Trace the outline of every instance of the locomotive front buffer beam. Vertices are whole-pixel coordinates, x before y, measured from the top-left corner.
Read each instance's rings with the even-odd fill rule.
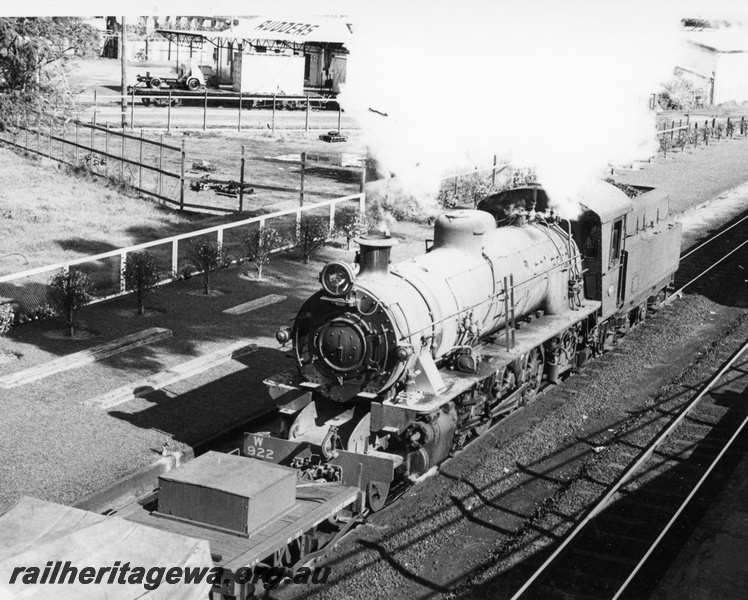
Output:
[[[331,447],[324,448],[320,445],[304,441],[294,441],[276,438],[263,434],[245,433],[241,452],[246,456],[290,467],[297,470],[300,478],[315,481],[325,480],[360,489],[358,510],[362,511],[366,502],[366,492],[371,484],[388,486],[395,480],[395,471],[403,462],[403,458],[397,455],[371,450],[366,454],[346,451]]]

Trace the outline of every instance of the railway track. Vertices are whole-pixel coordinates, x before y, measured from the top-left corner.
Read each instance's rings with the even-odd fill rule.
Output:
[[[715,301],[725,304],[748,307],[748,242],[748,213],[737,218],[703,242],[681,256],[679,269],[675,277],[676,296],[685,289],[704,295]],[[728,280],[737,280],[735,286],[725,286],[722,282]],[[743,277],[731,277],[736,269]]]
[[[688,523],[697,521],[734,467],[739,456],[748,449],[748,408],[741,400],[748,385],[748,346],[746,342],[694,399],[684,406],[678,400],[660,405],[654,416],[594,448],[606,457],[571,485],[567,493],[600,499],[588,508],[551,553],[541,553],[523,565],[514,575],[527,578],[511,600],[548,599],[645,598],[687,538],[691,528]],[[746,306],[748,271],[748,215],[740,217],[682,256],[680,268],[675,278],[676,292],[669,301],[688,291],[702,294],[715,301],[738,306]],[[734,285],[726,285],[745,264],[746,274]]]
[[[679,527],[683,520],[697,518],[719,486],[720,476],[733,470],[724,465],[747,448],[744,432],[748,430],[748,410],[741,398],[748,384],[748,343],[746,343],[692,401],[674,415],[664,406],[658,411],[659,415],[600,449],[608,456],[605,465],[587,474],[575,483],[575,494],[598,494],[601,487],[606,489],[600,501],[593,505],[553,552],[514,595],[513,600],[527,600],[536,598],[593,599],[644,598],[661,573],[662,566],[677,553],[682,542]],[[644,446],[641,439],[659,428],[662,432]]]

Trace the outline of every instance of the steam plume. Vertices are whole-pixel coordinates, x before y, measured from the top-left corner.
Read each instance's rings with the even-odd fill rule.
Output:
[[[379,161],[396,175],[407,191],[421,198],[433,198],[446,171],[489,163],[494,154],[517,165],[535,166],[539,179],[559,209],[569,214],[575,193],[592,176],[600,176],[605,165],[645,157],[654,152],[654,114],[648,108],[648,99],[672,73],[677,46],[679,19],[672,11],[658,11],[641,2],[529,2],[515,3],[468,0],[446,4],[419,0],[396,3],[387,1],[353,11],[354,30],[346,84],[340,102],[367,132],[367,141]]]

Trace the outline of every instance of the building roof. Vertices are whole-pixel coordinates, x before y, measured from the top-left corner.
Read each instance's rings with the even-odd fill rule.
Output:
[[[223,31],[192,31],[161,29],[157,30],[159,34],[171,39],[176,43],[189,44],[188,38],[206,40],[217,45],[220,41],[237,43],[245,41],[262,42],[283,42],[295,44],[302,44],[311,42],[320,43],[345,43],[350,41],[353,29],[351,23],[344,17],[303,16],[298,18],[283,18],[268,16],[258,16],[239,19],[239,23],[231,28]]]
[[[729,28],[717,30],[708,30],[689,33],[686,39],[691,43],[719,53],[737,53],[748,52],[748,30],[740,28]]]

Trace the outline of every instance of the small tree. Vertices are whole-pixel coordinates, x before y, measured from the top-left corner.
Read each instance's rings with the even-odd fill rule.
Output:
[[[269,263],[270,259],[271,253],[283,245],[283,239],[280,233],[276,229],[268,227],[264,227],[250,232],[245,239],[245,249],[247,258],[253,263],[256,269],[258,279],[262,278],[263,267]]]
[[[14,311],[13,307],[9,304],[0,304],[0,338],[6,335],[10,329],[14,321]]]
[[[148,250],[138,252],[127,255],[124,271],[124,276],[127,289],[134,290],[138,304],[139,314],[144,316],[145,312],[145,299],[151,292],[160,279],[161,273],[161,269],[156,256]]]
[[[351,250],[351,242],[354,238],[366,233],[369,227],[369,223],[367,217],[356,207],[349,206],[337,211],[336,210],[334,222],[336,232],[339,232],[345,236],[347,244],[347,249]]]
[[[89,278],[85,273],[78,271],[69,271],[68,273],[60,272],[53,276],[48,285],[47,298],[50,305],[64,316],[70,337],[74,337],[75,327],[76,311],[91,301],[92,284]]]
[[[305,263],[308,263],[311,257],[325,242],[330,235],[329,221],[326,217],[302,215],[298,229],[295,233],[295,244],[301,248]]]
[[[206,295],[210,295],[212,276],[224,265],[225,257],[223,245],[209,240],[199,240],[190,245],[188,252],[191,260],[197,270],[201,271],[203,275],[204,291]]]

